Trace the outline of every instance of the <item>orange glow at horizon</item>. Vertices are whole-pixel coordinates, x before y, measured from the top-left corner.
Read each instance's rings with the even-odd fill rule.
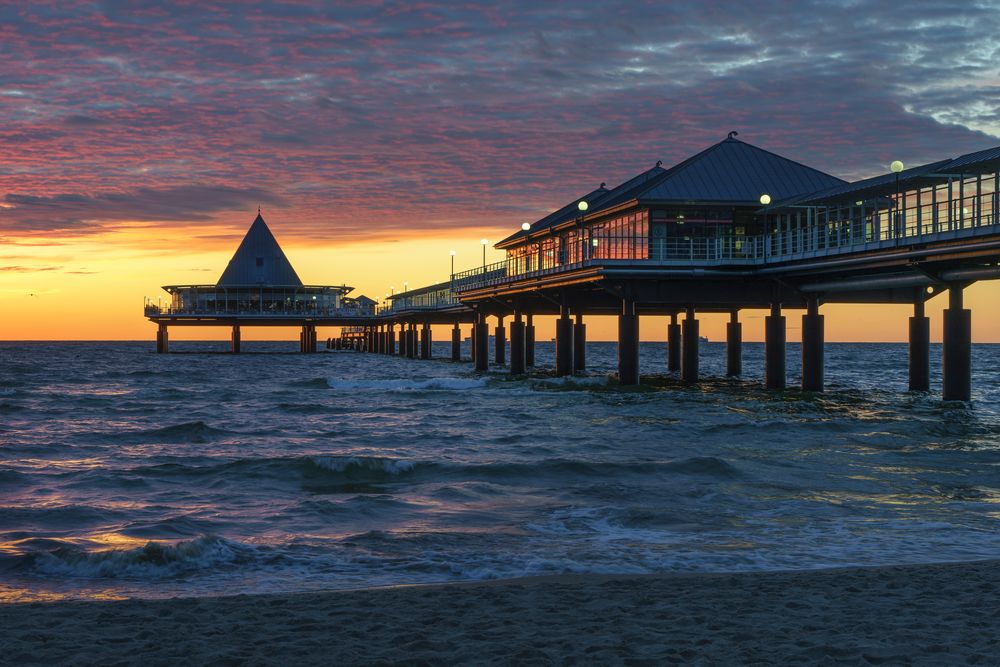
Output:
[[[244,233],[227,226],[173,226],[168,229],[145,223],[118,227],[114,232],[76,237],[25,237],[4,239],[0,264],[0,340],[154,340],[154,326],[142,316],[143,297],[166,297],[162,284],[215,284]],[[456,249],[456,272],[482,264],[481,236],[489,239],[491,244],[509,234],[510,229],[476,228],[338,243],[334,231],[327,242],[284,234],[281,215],[271,215],[267,222],[302,280],[308,284],[346,284],[355,287],[352,296],[365,295],[381,301],[392,287],[397,292],[447,280],[451,264],[450,249]],[[910,305],[849,305],[824,305],[827,342],[905,342]],[[1000,300],[1000,284],[983,283],[975,284],[966,291],[966,307],[973,309],[973,339],[977,342],[1000,342],[1000,315],[992,306]],[[228,340],[229,332],[226,327],[172,327],[171,340]],[[614,317],[587,317],[589,341],[616,340],[617,324]],[[297,340],[294,328],[244,328],[243,340]],[[726,314],[699,313],[702,334],[714,341],[724,341]],[[745,341],[763,341],[763,311],[741,311]],[[665,340],[666,318],[649,316],[641,319],[642,341]],[[927,311],[932,321],[932,340],[941,340],[941,311],[948,303],[944,294],[928,302]],[[537,340],[544,341],[554,336],[553,317],[536,318]],[[786,310],[789,341],[798,341],[801,310]],[[500,261],[504,253],[488,246],[486,262]],[[435,327],[434,340],[449,340],[448,326]],[[336,328],[331,326],[321,337],[334,335]]]

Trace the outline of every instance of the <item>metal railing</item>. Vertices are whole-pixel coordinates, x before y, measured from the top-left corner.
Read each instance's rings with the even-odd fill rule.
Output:
[[[378,315],[386,315],[417,310],[435,310],[460,305],[460,300],[450,291],[443,294],[439,292],[425,295],[418,295],[410,297],[404,296],[398,296],[390,301],[388,305],[379,306]]]
[[[590,242],[576,240],[548,248],[536,248],[526,253],[484,266],[454,274],[452,278],[453,290],[456,294],[593,266],[632,264],[670,267],[701,266],[759,266],[765,264],[870,250],[887,249],[942,240],[969,238],[981,235],[1000,234],[1000,218],[993,212],[998,210],[996,193],[986,193],[979,205],[946,219],[937,215],[919,216],[883,210],[863,219],[840,220],[757,235],[736,235],[716,236],[596,238]]]
[[[244,317],[259,319],[276,318],[352,317],[370,317],[374,315],[374,308],[358,306],[354,307],[326,308],[321,307],[285,309],[262,308],[233,303],[229,303],[227,307],[220,309],[189,307],[176,307],[148,303],[144,304],[144,315],[149,316],[169,316]]]

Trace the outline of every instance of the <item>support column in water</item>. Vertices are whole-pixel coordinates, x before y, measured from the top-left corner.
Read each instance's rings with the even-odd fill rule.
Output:
[[[420,339],[420,358],[426,360],[430,360],[432,355],[431,350],[432,339],[431,330],[430,322],[424,322],[421,330]]]
[[[765,318],[765,385],[767,389],[779,390],[786,388],[785,365],[786,337],[786,318],[781,314],[780,303],[773,303],[771,309],[771,314]]]
[[[681,375],[684,383],[696,383],[699,378],[699,322],[695,317],[695,310],[693,306],[686,309],[686,316],[683,322]]]
[[[305,353],[307,350],[307,339],[308,325],[302,325],[300,332],[300,353]]]
[[[309,352],[313,353],[317,352],[317,330],[315,325],[310,325],[309,330],[308,345],[309,343]]]
[[[525,359],[525,368],[533,368],[535,364],[535,328],[533,324],[533,315],[527,312],[526,317],[524,353]]]
[[[387,338],[386,355],[393,355],[396,353],[395,324],[394,322],[389,322],[387,329]]]
[[[959,284],[949,285],[949,308],[944,310],[943,351],[942,371],[943,375],[943,400],[969,401],[971,397],[971,311],[963,307],[963,286]]]
[[[672,313],[670,322],[667,327],[668,341],[668,371],[677,371],[681,369],[681,327],[678,321],[678,313]]]
[[[240,325],[232,325],[231,338],[231,352],[235,354],[240,353],[241,343],[241,334]]]
[[[410,323],[409,349],[408,354],[409,358],[414,359],[418,358],[418,335],[416,323]]]
[[[487,371],[489,366],[488,351],[488,345],[489,331],[485,313],[480,311],[477,315],[476,336],[474,342],[476,347],[475,358],[475,369],[478,371]]]
[[[573,326],[573,335],[574,347],[573,364],[574,372],[581,373],[586,370],[586,326],[583,320],[583,313],[578,311],[575,316],[576,320]]]
[[[623,299],[618,325],[618,372],[620,384],[624,386],[638,385],[640,381],[639,368],[639,319],[635,302],[629,299]]]
[[[398,355],[401,357],[406,357],[408,353],[408,324],[403,320],[400,324]]]
[[[506,330],[503,324],[504,319],[503,315],[497,315],[497,325],[495,329],[495,364],[503,366],[506,361]]]
[[[824,348],[825,344],[824,327],[824,316],[818,313],[819,304],[817,297],[810,297],[807,301],[807,312],[802,317],[802,327],[801,331],[802,373],[801,386],[803,391],[809,391],[820,392],[824,391]]]
[[[734,308],[731,312],[731,318],[727,325],[727,365],[726,372],[727,376],[732,377],[740,376],[742,373],[742,325],[739,321],[739,310]]]
[[[522,319],[522,315],[520,311],[515,311],[514,315],[514,319],[510,326],[510,375],[521,375],[525,373],[526,364],[525,355],[525,325]]]
[[[168,326],[164,323],[160,322],[158,325],[156,337],[156,352],[160,354],[169,352]]]
[[[567,376],[572,374],[573,370],[573,337],[572,321],[569,316],[569,308],[566,306],[562,306],[560,316],[556,323],[556,376]]]
[[[478,339],[478,315],[476,315],[471,328],[470,347],[470,354],[474,367],[475,367]]]
[[[925,314],[925,294],[922,286],[917,292],[914,303],[914,315],[909,318],[909,391],[929,391],[930,387],[929,356],[930,332],[930,320]]]
[[[461,361],[461,330],[460,323],[456,321],[454,324],[451,335],[451,357],[452,361]]]

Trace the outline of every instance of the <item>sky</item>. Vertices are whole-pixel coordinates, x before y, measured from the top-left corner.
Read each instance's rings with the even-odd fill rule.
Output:
[[[997,2],[674,2],[577,1],[573,3],[349,3],[349,7],[301,2],[61,2],[0,2],[0,339],[150,339],[154,328],[141,315],[142,300],[166,284],[215,283],[259,207],[305,283],[350,285],[370,296],[447,279],[452,248],[458,270],[480,264],[482,236],[494,242],[603,182],[616,184],[662,161],[669,166],[738,131],[740,139],[849,180],[886,172],[891,159],[914,165],[1000,145],[1000,10]],[[828,307],[828,340],[905,340],[907,308]],[[969,290],[976,340],[1000,341],[1000,313],[992,313],[1000,287],[982,283]],[[591,337],[615,337],[611,321],[596,323]],[[663,337],[660,324],[644,324],[643,338]],[[725,329],[709,317],[709,337]],[[178,335],[229,335],[205,330]]]

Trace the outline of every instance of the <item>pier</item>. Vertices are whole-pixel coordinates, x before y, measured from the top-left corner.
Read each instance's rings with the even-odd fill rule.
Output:
[[[699,313],[727,313],[726,374],[742,375],[742,311],[765,309],[765,386],[776,391],[787,387],[785,363],[787,319],[794,311],[802,320],[802,390],[820,393],[824,388],[824,304],[909,304],[914,311],[909,320],[909,389],[929,391],[930,322],[925,313],[925,302],[947,293],[948,307],[944,312],[942,394],[947,401],[971,398],[971,311],[964,307],[963,292],[974,281],[1000,279],[1000,147],[909,168],[896,160],[885,174],[851,183],[744,142],[733,134],[670,168],[660,163],[611,189],[603,183],[537,221],[529,222],[495,246],[506,252],[506,260],[451,274],[448,281],[391,295],[386,306],[367,312],[349,309],[342,287],[336,311],[301,320],[304,329],[328,324],[361,328],[363,341],[353,349],[425,359],[431,357],[431,325],[452,325],[451,359],[460,361],[462,325],[472,326],[471,361],[479,371],[501,364],[517,376],[534,366],[534,316],[556,316],[556,375],[567,376],[586,370],[586,318],[607,314],[618,317],[618,381],[623,385],[639,384],[639,318],[662,317],[667,335],[667,370],[687,383],[699,382]],[[238,350],[239,324],[259,324],[269,318],[240,313],[233,321],[234,352]],[[166,325],[183,324],[193,316],[156,313],[166,348]],[[489,350],[491,319],[495,348]]]

